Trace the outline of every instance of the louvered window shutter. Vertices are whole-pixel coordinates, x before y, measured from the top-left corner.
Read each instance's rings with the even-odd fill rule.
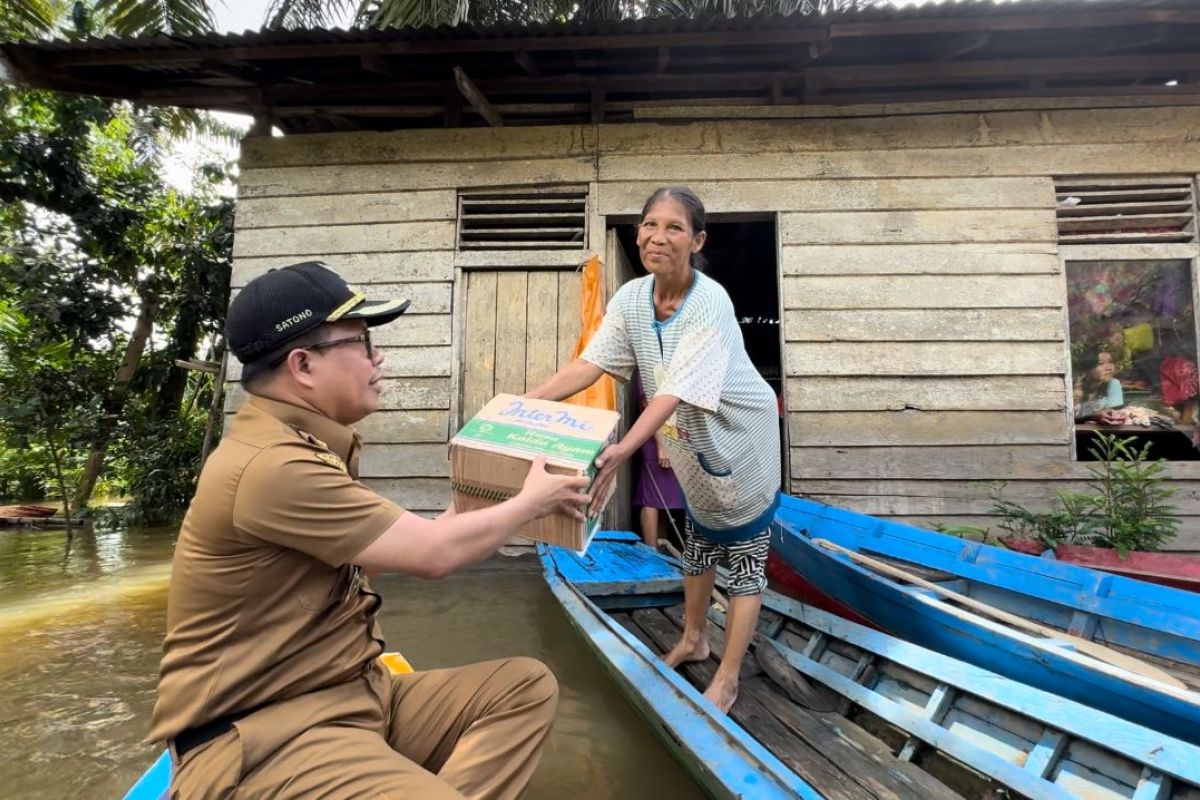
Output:
[[[459,200],[458,246],[462,250],[519,250],[583,249],[586,242],[586,217],[587,189],[568,189],[539,192],[504,192],[460,193]]]
[[[1056,181],[1056,206],[1059,243],[1064,244],[1187,243],[1196,240],[1196,215],[1192,181],[1189,177],[1115,180],[1105,179],[1063,179]]]

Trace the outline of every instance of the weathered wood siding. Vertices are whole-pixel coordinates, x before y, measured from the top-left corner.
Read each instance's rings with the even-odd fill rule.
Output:
[[[354,281],[387,291],[401,285],[414,296],[414,312],[389,335],[389,402],[381,418],[365,424],[377,446],[366,463],[368,479],[414,508],[431,509],[445,499],[444,441],[460,414],[457,362],[473,340],[470,328],[455,334],[454,315],[469,314],[455,271],[568,263],[579,254],[454,253],[454,195],[457,188],[560,184],[591,185],[590,250],[603,253],[604,217],[635,215],[649,192],[663,183],[686,183],[698,191],[712,214],[774,212],[778,228],[792,492],[915,523],[980,522],[989,510],[985,480],[1009,480],[1011,497],[1036,503],[1057,489],[1077,488],[1086,474],[1071,458],[1062,256],[1055,239],[1053,175],[1200,173],[1200,109],[1164,100],[1162,107],[1012,111],[834,118],[329,135],[247,140],[243,159],[235,285],[266,266],[303,256],[323,256]],[[1186,519],[1179,549],[1200,550],[1200,465],[1177,463],[1170,468],[1181,490],[1174,501]]]

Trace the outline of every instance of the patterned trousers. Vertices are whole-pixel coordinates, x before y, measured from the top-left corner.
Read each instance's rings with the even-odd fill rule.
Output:
[[[770,541],[769,528],[746,540],[724,544],[714,543],[695,532],[689,516],[685,529],[686,539],[681,568],[686,576],[699,576],[721,563],[730,571],[726,588],[729,596],[746,596],[760,594],[767,587],[766,564]]]

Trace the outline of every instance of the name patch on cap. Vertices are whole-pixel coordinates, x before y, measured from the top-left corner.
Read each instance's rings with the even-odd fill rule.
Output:
[[[312,317],[313,313],[311,309],[307,309],[295,315],[276,324],[274,328],[278,331],[283,331],[303,321]]]

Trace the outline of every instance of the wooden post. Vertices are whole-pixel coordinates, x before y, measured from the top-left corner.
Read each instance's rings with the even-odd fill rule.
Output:
[[[229,355],[227,348],[221,359],[219,368],[215,376],[212,401],[210,405],[209,415],[202,447],[201,460],[201,468],[206,461],[212,446],[213,436],[219,416],[223,413],[224,384]]]
[[[456,85],[463,96],[480,115],[493,127],[502,127],[504,123],[501,115],[474,83],[459,66],[454,66],[453,71]]]

